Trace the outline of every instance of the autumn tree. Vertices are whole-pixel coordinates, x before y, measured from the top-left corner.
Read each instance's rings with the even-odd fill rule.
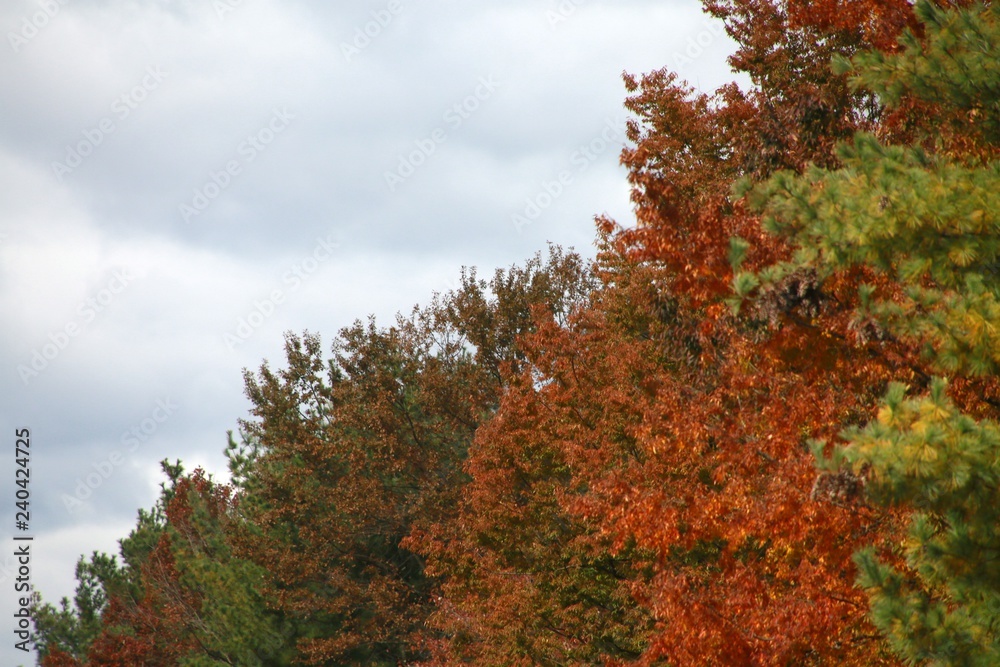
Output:
[[[121,561],[100,553],[78,565],[78,586],[74,608],[64,599],[59,608],[40,604],[35,616],[37,642],[41,664],[50,667],[134,665],[183,665],[192,667],[289,664],[289,650],[279,617],[266,609],[257,590],[264,573],[252,563],[234,558],[228,541],[234,506],[230,487],[213,483],[200,469],[184,476],[181,465],[163,463],[169,480],[153,510],[140,512],[137,528],[121,542]]]
[[[35,639],[41,665],[58,666],[84,664],[94,640],[101,634],[110,599],[122,597],[132,599],[141,596],[141,568],[163,533],[165,523],[164,508],[173,488],[171,484],[162,486],[162,495],[150,511],[139,509],[136,527],[128,536],[119,541],[121,561],[115,556],[94,552],[89,561],[81,556],[76,568],[77,587],[72,605],[69,599],[63,597],[58,607],[44,602],[36,592],[34,612]],[[181,473],[176,467],[167,467],[168,476]]]
[[[563,320],[539,309],[534,332],[521,338],[525,362],[504,368],[504,391],[498,411],[476,431],[465,470],[471,479],[463,489],[457,516],[415,532],[406,543],[427,558],[429,573],[442,579],[441,600],[427,624],[439,633],[427,664],[601,664],[607,660],[633,660],[644,652],[653,623],[651,615],[633,598],[633,585],[648,581],[655,555],[629,544],[616,545],[581,513],[574,512],[569,504],[587,490],[576,474],[581,455],[600,456],[609,466],[625,462],[636,423],[636,406],[649,404],[649,387],[635,387],[630,380],[650,364],[630,346],[618,347],[622,340],[607,341],[608,329],[598,324],[593,304]],[[613,359],[583,355],[578,347],[599,348]],[[572,334],[583,329],[590,333],[578,338]]]
[[[113,583],[120,575],[117,559],[95,551],[89,560],[81,557],[77,564],[75,575],[78,583],[72,604],[68,598],[62,598],[58,607],[38,600],[33,610],[36,644],[41,664],[56,667],[63,665],[78,665],[85,661],[88,650],[102,628],[102,614],[107,604],[107,590],[114,587]]]
[[[859,265],[901,286],[896,290],[879,289],[878,284],[862,284],[856,319],[881,340],[900,339],[920,351],[935,372],[953,375],[951,386],[942,378],[892,385],[875,421],[843,432],[846,443],[827,464],[831,471],[868,472],[868,495],[881,504],[913,509],[906,539],[882,551],[870,547],[858,552],[859,582],[870,594],[873,622],[888,636],[897,654],[909,663],[944,665],[991,665],[1000,661],[1000,532],[1000,439],[998,378],[1000,314],[1000,166],[1000,14],[985,4],[947,11],[924,0],[916,4],[924,35],[905,33],[899,54],[864,53],[837,66],[851,73],[853,85],[872,89],[893,106],[915,97],[935,119],[939,131],[911,145],[887,145],[865,133],[839,148],[840,169],[811,168],[803,175],[781,173],[756,192],[757,203],[768,212],[767,227],[796,246],[791,259],[760,274],[766,284],[806,268],[821,280]],[[746,276],[743,283],[749,287],[758,279]]]
[[[547,262],[538,257],[523,266],[497,272],[488,284],[472,271],[463,273],[461,286],[386,328],[359,322],[342,330],[334,343],[332,359],[325,359],[319,338],[310,334],[286,339],[287,367],[277,372],[266,365],[245,379],[255,418],[243,423],[243,440],[232,449],[234,476],[241,491],[240,515],[246,522],[239,536],[240,553],[272,574],[262,589],[274,607],[293,623],[297,659],[306,664],[399,664],[421,659],[434,638],[426,633],[425,622],[437,603],[437,580],[426,573],[423,559],[403,543],[412,532],[435,522],[449,521],[468,477],[462,466],[475,430],[495,412],[501,391],[501,367],[522,363],[517,337],[532,328],[531,308],[540,307],[561,318],[589,294],[587,269],[577,255],[552,248]]]

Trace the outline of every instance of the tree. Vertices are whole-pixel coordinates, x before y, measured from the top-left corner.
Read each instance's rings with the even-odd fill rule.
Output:
[[[180,464],[163,463],[169,482],[152,512],[140,512],[138,527],[121,542],[122,564],[104,554],[95,554],[89,563],[79,562],[76,608],[71,610],[66,599],[58,610],[43,604],[35,615],[40,658],[45,666],[122,665],[183,665],[191,667],[288,664],[288,652],[279,617],[267,611],[257,589],[265,573],[249,562],[233,558],[228,540],[234,507],[230,488],[214,483],[199,469],[186,477]]]
[[[593,305],[561,319],[537,309],[535,326],[519,339],[524,363],[505,367],[502,397],[497,412],[476,431],[465,467],[470,479],[463,489],[457,515],[413,534],[406,542],[427,559],[427,572],[442,578],[441,601],[427,623],[441,635],[431,647],[430,664],[600,664],[607,660],[633,660],[644,652],[653,623],[650,613],[633,598],[633,586],[648,579],[655,556],[630,544],[616,545],[585,514],[573,508],[573,499],[585,495],[585,484],[575,472],[585,451],[610,463],[620,461],[612,452],[627,448],[637,403],[647,403],[649,395],[629,382],[615,382],[629,375],[631,362],[643,364],[633,348],[616,346],[599,322]],[[606,354],[614,355],[616,362],[609,365]],[[609,423],[601,419],[606,415],[617,415]],[[599,356],[589,352],[600,346]]]
[[[58,608],[44,603],[37,597],[33,615],[35,628],[36,646],[41,664],[57,667],[81,664],[85,659],[89,648],[101,629],[101,616],[107,604],[107,590],[121,575],[116,559],[94,551],[89,561],[81,557],[76,566],[76,578],[78,583],[72,607],[68,598],[63,598]]]
[[[298,659],[307,664],[398,664],[422,659],[434,637],[427,634],[424,623],[437,604],[437,580],[426,573],[423,560],[404,541],[413,531],[450,519],[467,479],[462,464],[476,428],[495,411],[500,391],[500,368],[522,361],[517,337],[532,326],[531,308],[537,305],[561,317],[587,295],[588,274],[579,257],[553,248],[546,263],[538,256],[524,267],[497,272],[490,284],[476,278],[475,272],[464,272],[461,287],[386,329],[359,322],[342,330],[333,347],[333,359],[324,360],[319,338],[308,334],[286,339],[287,368],[275,373],[265,364],[256,376],[247,372],[246,383],[255,419],[243,423],[244,441],[232,451],[233,468],[241,493],[240,515],[247,521],[239,536],[240,554],[272,574],[263,589],[267,598],[292,624]]]
[[[848,89],[846,77],[828,70],[831,56],[889,44],[911,19],[906,3],[840,2],[841,10],[870,16],[870,30],[862,31],[836,18],[833,3],[822,3],[816,12],[802,11],[806,3],[706,2],[741,45],[731,64],[750,74],[755,86],[748,93],[728,85],[711,97],[693,94],[665,70],[625,81],[632,95],[625,105],[639,117],[628,126],[632,146],[622,154],[632,184],[638,224],[631,229],[600,221],[609,239],[605,260],[607,303],[633,304],[634,312],[599,318],[614,344],[600,353],[579,343],[544,348],[547,355],[566,358],[585,348],[581,369],[654,356],[660,366],[645,366],[629,383],[658,388],[652,397],[604,420],[635,420],[633,455],[611,466],[599,456],[580,457],[569,485],[588,491],[566,507],[586,512],[596,534],[655,553],[651,582],[634,586],[633,595],[651,612],[655,630],[645,635],[639,663],[704,664],[892,664],[865,618],[863,598],[854,588],[850,554],[873,530],[893,534],[893,517],[870,512],[850,494],[839,495],[815,474],[806,441],[863,420],[890,379],[910,376],[909,350],[856,348],[843,334],[849,317],[833,300],[851,293],[858,276],[845,276],[821,295],[810,273],[790,274],[755,311],[734,318],[728,308],[734,261],[761,268],[788,255],[789,247],[762,229],[759,218],[730,192],[737,179],[763,180],[779,169],[803,169],[809,162],[836,165],[835,144],[861,127],[889,135],[910,130],[886,115],[871,94]],[[559,439],[561,449],[576,451],[573,438]],[[748,240],[750,249],[729,243],[734,236]],[[611,440],[595,451],[618,451]]]

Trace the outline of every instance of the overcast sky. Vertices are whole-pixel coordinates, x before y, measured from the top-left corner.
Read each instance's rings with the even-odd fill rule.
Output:
[[[0,5],[4,42],[0,47],[0,305],[5,319],[0,335],[0,434],[9,446],[0,489],[6,504],[0,572],[4,618],[15,607],[13,533],[33,535],[32,582],[49,602],[74,592],[73,566],[81,553],[112,551],[158,494],[160,459],[177,458],[225,478],[225,436],[247,412],[240,371],[267,359],[282,365],[283,331],[318,331],[327,344],[340,328],[373,312],[382,323],[454,285],[462,265],[479,267],[481,274],[522,261],[552,241],[593,256],[593,215],[604,213],[627,225],[632,219],[625,172],[618,164],[626,116],[621,72],[641,73],[667,66],[705,92],[732,79],[724,60],[734,47],[694,1],[509,0],[491,6],[446,0],[424,5],[405,0],[342,3],[298,0],[7,0]],[[14,527],[14,431],[31,428],[31,521],[26,534]],[[0,663],[34,662],[11,648],[16,638],[5,629]]]

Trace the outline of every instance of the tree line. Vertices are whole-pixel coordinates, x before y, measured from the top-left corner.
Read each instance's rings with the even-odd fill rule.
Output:
[[[284,365],[245,373],[252,413],[229,438],[229,484],[165,461],[162,496],[121,542],[121,554],[80,558],[75,599],[35,605],[41,665],[658,665],[1000,665],[1000,21],[991,3],[917,0],[703,0],[739,46],[729,63],[753,83],[745,90],[731,83],[710,94],[694,91],[667,69],[625,78],[628,146],[623,150],[636,218],[633,226],[598,217],[594,263],[556,247],[486,279],[465,269],[458,287],[382,327],[371,318],[340,330],[327,349],[316,334],[287,335]]]

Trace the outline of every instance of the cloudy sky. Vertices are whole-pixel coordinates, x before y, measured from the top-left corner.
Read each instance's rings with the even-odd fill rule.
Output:
[[[48,601],[73,593],[73,567],[80,553],[111,551],[134,524],[137,509],[154,503],[161,478],[158,461],[169,456],[225,477],[224,435],[247,413],[240,370],[282,360],[283,331],[319,331],[328,342],[339,328],[373,312],[381,322],[454,285],[463,264],[484,272],[522,261],[552,241],[592,256],[593,215],[605,213],[626,224],[632,219],[625,173],[616,161],[624,140],[623,71],[640,73],[667,66],[706,92],[732,79],[724,60],[734,47],[693,0],[545,0],[484,5],[445,0],[421,6],[411,0],[342,3],[297,0],[5,0],[0,9],[5,44],[0,45],[0,303],[5,321],[0,334],[0,433],[9,446],[0,492],[7,499],[0,572],[4,616],[15,606],[12,534],[34,534],[31,578]],[[27,533],[14,529],[14,431],[31,428],[31,519]],[[0,661],[28,663],[6,630]]]

